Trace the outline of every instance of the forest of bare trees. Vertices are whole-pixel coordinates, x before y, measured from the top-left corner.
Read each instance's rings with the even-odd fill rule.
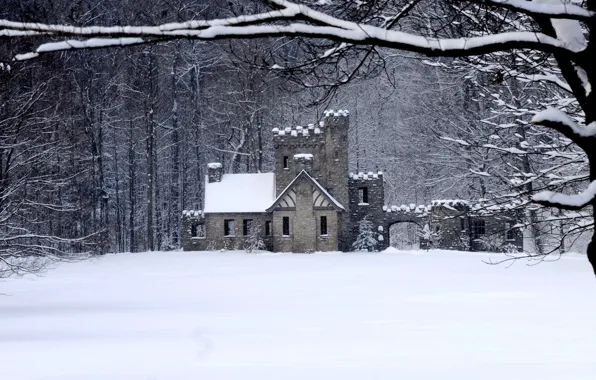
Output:
[[[41,28],[10,24],[42,23],[50,25],[164,25],[189,20],[224,19],[282,8],[283,2],[154,1],[139,3],[48,0],[27,2],[9,0],[0,15],[6,21],[0,35],[8,41],[0,46],[0,80],[2,103],[0,110],[0,219],[2,234],[0,250],[36,256],[48,251],[62,256],[74,252],[96,253],[177,249],[181,210],[200,208],[206,162],[221,161],[227,172],[251,172],[271,170],[270,129],[319,120],[326,106],[351,110],[351,170],[381,169],[387,173],[389,200],[398,203],[422,203],[438,198],[489,199],[493,203],[523,208],[532,250],[542,254],[556,248],[565,251],[563,236],[591,230],[593,224],[587,211],[547,211],[531,204],[531,195],[544,189],[575,193],[584,189],[589,178],[587,155],[568,134],[528,124],[535,112],[551,106],[564,110],[576,121],[585,118],[586,105],[575,82],[568,84],[569,68],[562,65],[564,50],[546,37],[535,43],[530,39],[508,40],[469,52],[463,49],[434,54],[450,58],[424,58],[425,46],[377,38],[363,44],[325,28],[325,39],[284,38],[294,35],[311,38],[309,30],[254,31],[260,39],[237,39],[238,35],[196,38],[185,28],[177,36],[130,32],[134,38],[148,34],[154,43],[126,40],[125,47],[98,50],[94,44],[82,45],[81,51],[69,51],[75,46],[38,49],[39,39],[15,38],[32,32],[52,42],[55,35],[78,36],[65,29],[49,34]],[[305,2],[341,19],[442,38],[541,30],[557,37],[557,24],[545,25],[545,14],[556,15],[552,9],[536,13],[510,1],[444,1],[425,9],[423,1],[349,2],[341,5]],[[344,28],[338,20],[303,14],[316,27]],[[555,225],[556,239],[546,238]],[[118,32],[112,37],[127,38],[128,34]],[[577,11],[579,20],[588,17]]]

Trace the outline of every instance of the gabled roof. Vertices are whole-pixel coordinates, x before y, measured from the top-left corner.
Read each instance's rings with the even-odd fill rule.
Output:
[[[226,174],[222,175],[221,181],[209,183],[206,176],[205,193],[205,202],[204,213],[261,213],[265,212],[275,199],[275,173],[251,173],[249,174]]]
[[[267,212],[273,211],[278,202],[287,194],[299,178],[303,177],[310,181],[331,203],[336,210],[345,210],[341,203],[336,200],[318,181],[311,176],[304,170],[302,170],[279,195],[273,202],[267,210]]]

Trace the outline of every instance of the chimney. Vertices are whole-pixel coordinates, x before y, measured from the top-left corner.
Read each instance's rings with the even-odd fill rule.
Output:
[[[312,175],[313,161],[314,158],[312,154],[305,153],[301,153],[299,154],[295,154],[293,157],[295,163],[296,169],[296,174],[300,173],[304,169],[308,174]]]
[[[213,162],[215,163],[209,163],[207,164],[208,170],[208,183],[219,182],[221,182],[222,177],[223,173],[223,168],[221,163]]]

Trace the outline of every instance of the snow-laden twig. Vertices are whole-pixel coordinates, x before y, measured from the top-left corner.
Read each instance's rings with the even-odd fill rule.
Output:
[[[562,111],[555,108],[549,108],[536,114],[531,121],[532,124],[541,125],[551,128],[558,131],[578,145],[582,147],[591,142],[591,140],[584,139],[587,137],[592,137],[596,136],[596,123],[592,122],[586,126],[580,126],[565,113]]]
[[[549,191],[540,192],[532,197],[532,200],[536,203],[546,206],[569,210],[579,210],[590,204],[596,196],[596,181],[592,181],[586,190],[576,195],[570,195]]]

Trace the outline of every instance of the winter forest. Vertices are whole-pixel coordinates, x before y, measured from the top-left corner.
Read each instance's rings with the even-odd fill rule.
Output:
[[[594,25],[594,2],[575,0],[486,0],[304,1],[299,5],[281,0],[261,1],[159,0],[139,2],[123,1],[5,0],[0,12],[0,81],[2,101],[0,109],[0,258],[53,256],[178,249],[181,211],[201,207],[207,162],[222,162],[227,173],[252,173],[272,170],[271,130],[320,121],[326,108],[350,109],[350,171],[381,170],[386,173],[387,198],[394,204],[425,204],[434,199],[460,199],[489,201],[493,213],[514,209],[521,211],[528,255],[585,251],[593,227],[594,163],[592,90],[594,47],[589,38]],[[16,262],[10,273],[23,269]]]

